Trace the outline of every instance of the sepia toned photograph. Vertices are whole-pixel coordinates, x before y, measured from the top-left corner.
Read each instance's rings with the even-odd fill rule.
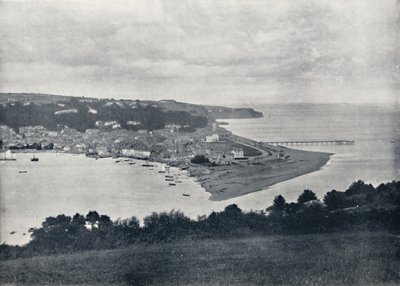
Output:
[[[35,0],[0,0],[0,285],[10,286],[25,285],[126,286],[169,285],[184,286],[311,285],[400,286],[400,2],[396,0],[186,0]]]

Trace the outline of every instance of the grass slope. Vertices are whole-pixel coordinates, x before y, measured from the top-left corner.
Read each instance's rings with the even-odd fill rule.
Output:
[[[353,233],[345,234],[283,236],[260,237],[241,239],[191,241],[152,245],[136,245],[125,249],[94,251],[64,255],[39,257],[2,261],[0,265],[0,282],[36,285],[186,285],[396,285],[400,284],[399,240],[396,236],[383,233]]]

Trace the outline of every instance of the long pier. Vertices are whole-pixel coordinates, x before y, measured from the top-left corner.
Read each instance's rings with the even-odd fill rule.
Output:
[[[264,142],[268,144],[277,146],[282,145],[354,145],[356,141],[352,140],[301,140],[297,141],[280,141]]]

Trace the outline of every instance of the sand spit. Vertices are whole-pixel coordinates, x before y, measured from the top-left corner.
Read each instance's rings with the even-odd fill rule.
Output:
[[[219,201],[241,196],[250,193],[264,190],[271,185],[316,171],[323,167],[330,160],[331,153],[314,152],[298,150],[277,146],[272,146],[265,143],[256,142],[239,136],[233,136],[235,141],[251,146],[261,151],[263,155],[255,157],[249,157],[249,160],[237,161],[234,164],[221,166],[206,166],[191,164],[189,171],[191,176],[195,177],[205,190],[211,194],[210,200]]]

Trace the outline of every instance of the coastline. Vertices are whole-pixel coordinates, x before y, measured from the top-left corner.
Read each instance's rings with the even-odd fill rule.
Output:
[[[221,201],[264,190],[271,186],[284,181],[320,170],[324,166],[328,163],[333,153],[315,152],[292,149],[278,146],[274,146],[235,135],[232,135],[235,141],[247,145],[257,146],[257,149],[262,150],[269,153],[252,158],[248,162],[232,165],[211,167],[192,164],[190,165],[189,174],[197,179],[197,180],[206,191],[212,195],[208,198],[213,201]],[[277,156],[281,152],[285,153],[285,158],[278,158]]]
[[[263,142],[259,142],[233,134],[228,131],[230,134],[227,138],[232,141],[246,146],[255,149],[262,154],[258,156],[250,157],[245,161],[236,161],[229,165],[220,165],[216,166],[204,165],[200,165],[192,163],[188,165],[154,159],[149,159],[152,161],[165,164],[188,171],[187,175],[194,178],[206,192],[210,194],[209,200],[214,201],[222,201],[242,196],[247,194],[264,190],[275,184],[317,171],[327,164],[332,153],[328,153],[298,150],[279,146],[274,146]],[[83,154],[81,153],[51,150],[13,150],[13,153],[56,153]],[[219,127],[222,131],[227,132],[226,128]],[[285,154],[283,158],[278,155],[281,153]],[[130,158],[130,157],[118,155],[118,157]],[[141,160],[141,158],[134,158]]]

